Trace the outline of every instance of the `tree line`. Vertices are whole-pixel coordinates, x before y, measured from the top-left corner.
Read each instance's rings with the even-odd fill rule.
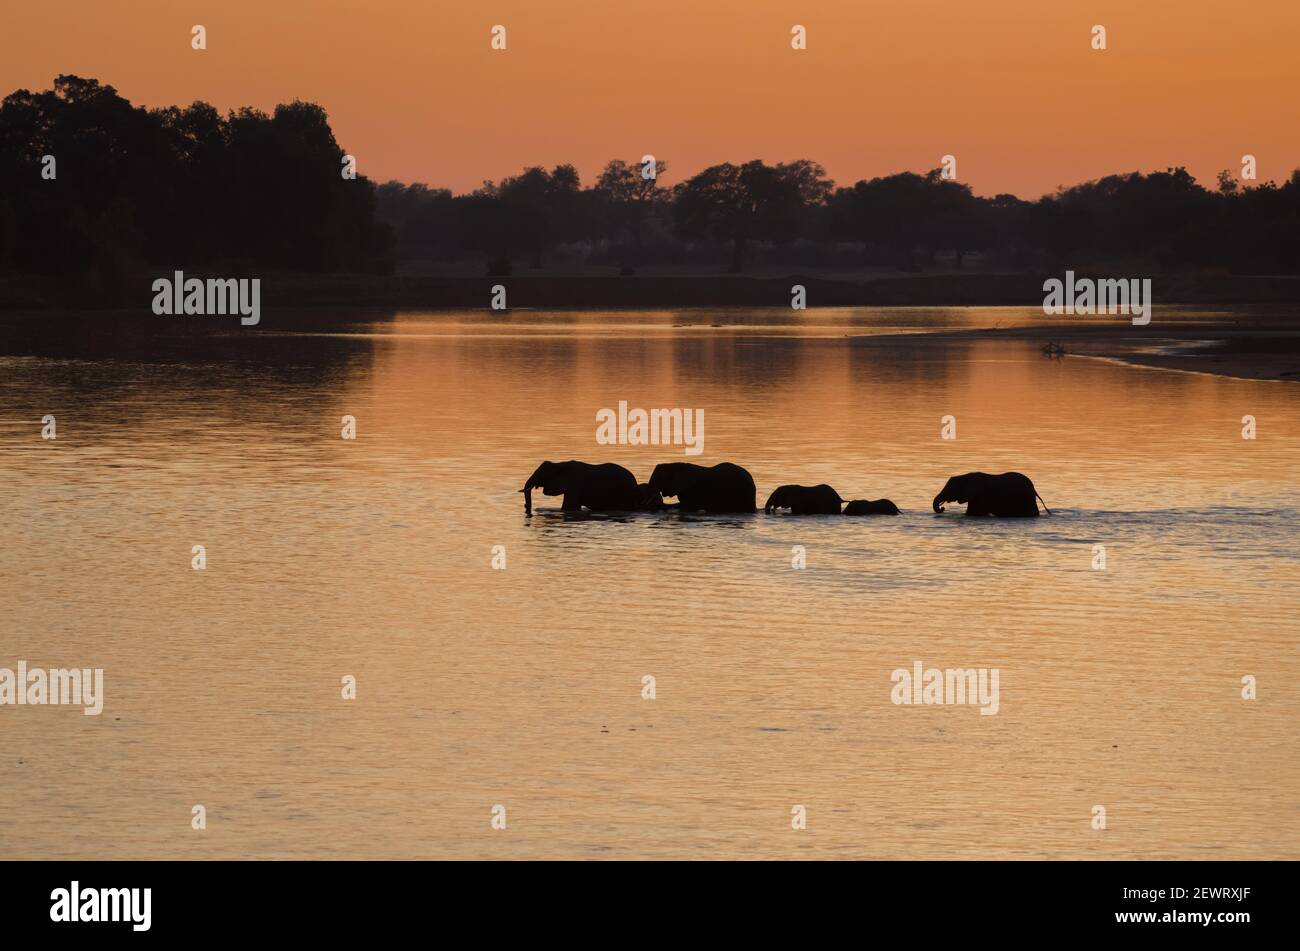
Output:
[[[756,258],[797,267],[885,267],[917,272],[939,262],[962,268],[976,254],[985,265],[1018,270],[1127,266],[1162,272],[1214,269],[1243,274],[1300,274],[1300,169],[1281,186],[1268,182],[1246,188],[1224,174],[1215,190],[1205,189],[1182,167],[1159,172],[1118,174],[1062,189],[1031,202],[1006,193],[984,198],[936,169],[920,174],[906,171],[837,187],[815,161],[720,163],[670,187],[642,175],[643,166],[616,159],[584,190],[573,166],[536,167],[463,195],[418,184],[386,183],[378,187],[378,218],[391,227],[405,257],[448,262],[483,257],[500,267],[512,261],[534,266],[592,262],[632,270],[640,264],[693,265],[739,273]]]
[[[24,273],[91,276],[108,282],[139,265],[166,267],[221,265],[311,271],[366,270],[380,256],[391,253],[391,231],[376,222],[375,189],[370,181],[342,179],[343,155],[321,106],[297,101],[277,106],[271,115],[246,107],[223,116],[209,104],[149,109],[134,106],[107,84],[64,74],[45,92],[16,91],[0,102],[0,268]]]
[[[247,107],[223,115],[208,104],[150,109],[135,106],[96,80],[60,75],[50,91],[16,91],[0,102],[0,272],[91,276],[104,281],[140,265],[264,268],[318,272],[390,272],[398,261],[461,262],[499,274],[520,268],[608,265],[629,274],[642,266],[679,266],[738,273],[758,263],[849,269],[866,265],[920,271],[940,261],[961,268],[977,255],[982,265],[1017,270],[1139,266],[1149,271],[1216,270],[1249,274],[1300,274],[1300,169],[1284,182],[1243,185],[1226,171],[1209,190],[1183,169],[1111,175],[1029,201],[1007,194],[984,198],[936,169],[924,173],[902,172],[837,187],[815,161],[719,163],[675,184],[664,184],[667,162],[612,160],[586,188],[574,166],[532,167],[464,194],[425,185],[344,178],[345,159],[321,106],[298,101],[278,106],[270,115]]]

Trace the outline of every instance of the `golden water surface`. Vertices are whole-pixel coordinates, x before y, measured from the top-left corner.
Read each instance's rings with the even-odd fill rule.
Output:
[[[0,854],[8,858],[421,857],[1300,858],[1297,618],[1300,614],[1300,384],[1227,379],[1078,357],[1050,361],[1025,342],[885,334],[1042,321],[1031,309],[941,311],[650,311],[611,313],[414,313],[265,319],[255,331],[215,318],[113,322],[101,315],[68,318],[0,336],[0,666],[103,667],[103,715],[60,706],[0,706]],[[778,483],[831,483],[846,498],[893,498],[900,518],[641,515],[570,518],[539,493],[529,520],[517,490],[539,461],[619,461],[645,480],[656,461],[737,462],[753,472],[761,501]],[[1028,473],[1054,515],[1035,520],[963,520],[958,505],[935,517],[929,502],[948,475],[977,469]],[[596,444],[596,411],[628,406],[705,410],[705,451]],[[1000,707],[891,704],[892,670],[928,666],[999,669]],[[357,440],[340,439],[341,416],[356,416]],[[40,438],[45,414],[57,417],[57,440]],[[207,569],[191,569],[193,545],[206,546]],[[943,416],[956,417],[957,439],[940,439]],[[1242,439],[1242,416],[1256,417],[1258,439]],[[791,569],[792,546],[805,546],[807,568]],[[195,804],[206,807],[207,829],[190,827]],[[344,676],[356,676],[357,699],[341,698]],[[792,829],[793,806],[805,806],[807,829]],[[1241,698],[1246,675],[1257,679],[1258,699]],[[491,567],[495,545],[505,546],[506,570]],[[495,805],[505,806],[506,829],[491,827]]]

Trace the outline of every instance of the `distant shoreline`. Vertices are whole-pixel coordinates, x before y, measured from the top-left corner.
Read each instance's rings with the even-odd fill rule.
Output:
[[[961,273],[877,275],[857,279],[794,273],[782,277],[652,274],[642,276],[586,275],[439,276],[276,273],[239,268],[186,270],[186,277],[260,277],[263,306],[311,307],[487,308],[494,284],[504,285],[510,308],[613,308],[727,306],[790,306],[793,284],[804,285],[807,307],[896,306],[1034,306],[1043,304],[1043,282],[1054,274]],[[0,311],[86,310],[148,308],[153,297],[152,280],[172,273],[161,269],[98,282],[92,279],[75,284],[55,278],[16,276],[0,277]],[[1153,277],[1153,296],[1156,304],[1221,304],[1300,303],[1300,277],[1185,274]]]
[[[806,287],[808,307],[1041,307],[1043,275],[956,274],[880,276],[856,281],[843,278],[661,275],[640,277],[584,276],[453,277],[273,274],[262,276],[263,308],[292,312],[295,327],[328,330],[338,318],[331,312],[461,309],[487,312],[493,284],[504,285],[517,320],[531,310],[558,310],[788,307],[793,283]],[[881,334],[845,334],[845,344],[854,347],[950,347],[966,342],[1002,341],[1041,348],[1050,343],[1063,349],[1063,359],[1102,358],[1139,366],[1258,380],[1300,383],[1300,307],[1300,278],[1187,275],[1152,279],[1157,318],[1147,327],[1134,327],[1126,317],[1070,323],[1057,318],[1043,325],[957,329]],[[73,290],[46,280],[0,278],[0,312],[37,333],[43,321],[62,314],[109,325],[125,315],[150,316],[154,273],[135,275],[112,290],[88,297],[86,288]],[[1209,323],[1160,318],[1160,305],[1277,309],[1279,317],[1243,324]],[[213,277],[219,272],[195,271],[186,277]],[[275,321],[261,329],[275,330]]]
[[[1133,328],[1122,322],[1111,325],[1095,325],[989,328],[880,335],[861,335],[850,338],[850,346],[950,347],[959,342],[1014,342],[1040,348],[1050,343],[1064,349],[1060,359],[1091,358],[1113,360],[1136,366],[1199,373],[1239,379],[1300,383],[1300,316],[1291,324],[1271,324],[1266,327],[1236,327],[1217,324],[1153,323],[1145,328]]]

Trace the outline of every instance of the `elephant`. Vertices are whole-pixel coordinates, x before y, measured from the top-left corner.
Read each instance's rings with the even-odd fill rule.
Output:
[[[771,514],[775,508],[789,508],[792,515],[825,514],[840,514],[843,500],[833,488],[825,484],[821,484],[811,487],[796,485],[784,485],[777,488],[769,497],[765,505],[765,512]]]
[[[891,500],[885,499],[878,500],[852,500],[847,503],[842,514],[851,516],[866,515],[899,515],[899,509]]]
[[[525,495],[525,514],[532,515],[531,491],[539,486],[547,496],[563,495],[562,511],[576,512],[585,507],[593,511],[632,511],[641,507],[641,498],[637,482],[633,474],[625,468],[613,463],[593,464],[577,461],[554,462],[544,461],[533,473],[520,491]]]
[[[677,497],[681,511],[692,512],[703,511],[713,513],[752,513],[756,511],[756,486],[749,472],[740,466],[726,462],[709,467],[682,462],[657,464],[651,475],[648,486],[664,497]]]
[[[1021,473],[1011,472],[994,475],[978,472],[950,477],[932,503],[935,514],[944,512],[944,503],[951,502],[967,505],[966,516],[1036,517],[1040,514],[1035,499],[1042,500],[1030,479]],[[1051,514],[1044,501],[1043,509]]]
[[[660,494],[649,483],[639,483],[638,488],[638,510],[647,511],[660,511],[666,508],[673,507],[664,503]]]

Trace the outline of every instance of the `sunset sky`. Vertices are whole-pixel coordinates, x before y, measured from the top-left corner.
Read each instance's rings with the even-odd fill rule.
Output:
[[[1184,165],[1207,185],[1220,168],[1239,170],[1243,153],[1256,154],[1260,179],[1283,180],[1300,162],[1300,0],[1255,0],[1235,5],[1203,0],[714,0],[372,0],[363,4],[332,0],[69,0],[60,4],[8,3],[0,36],[0,92],[47,88],[61,71],[100,79],[137,104],[152,106],[208,101],[222,109],[302,98],[325,106],[341,146],[356,155],[361,174],[466,190],[534,164],[575,163],[587,184],[606,160],[652,154],[670,164],[667,183],[722,161],[815,159],[841,184],[890,172],[934,168],[946,152],[957,156],[957,176],[983,195],[1009,191],[1026,198],[1106,173]],[[508,50],[489,49],[493,24],[507,27]],[[190,49],[190,27],[207,27],[208,50]],[[808,50],[790,49],[792,25],[808,28]],[[1090,49],[1092,25],[1107,27],[1108,50]]]

